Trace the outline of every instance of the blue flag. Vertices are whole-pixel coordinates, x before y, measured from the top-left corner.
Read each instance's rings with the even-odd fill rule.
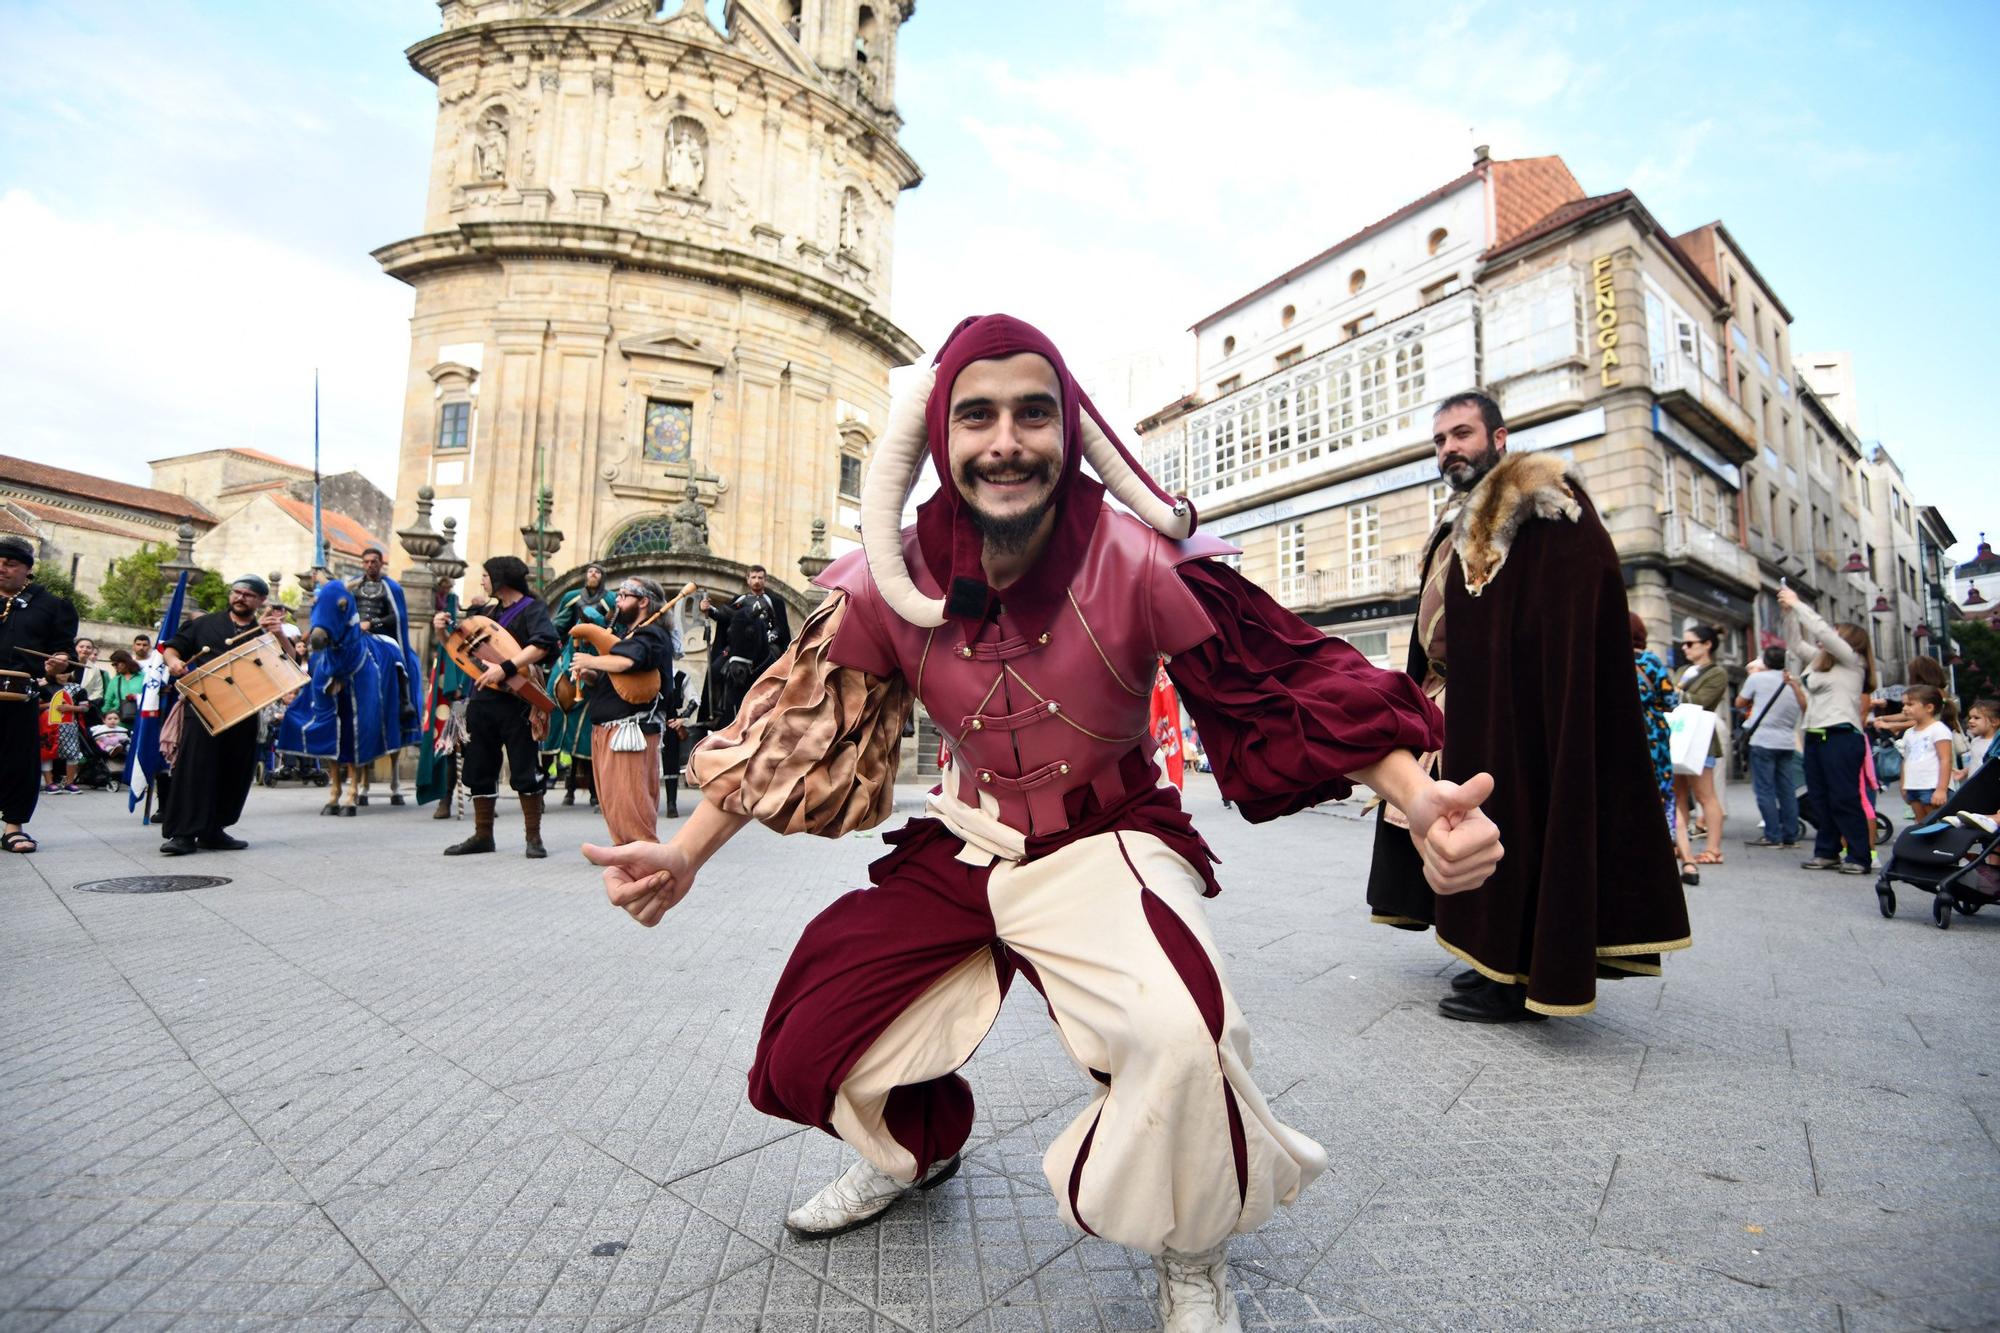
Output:
[[[162,646],[177,633],[183,612],[189,574],[183,570],[154,637],[155,651],[143,673],[143,690],[128,752],[125,779],[128,791],[128,811],[140,807],[160,770],[166,766],[159,745],[162,723],[178,699],[170,683]]]

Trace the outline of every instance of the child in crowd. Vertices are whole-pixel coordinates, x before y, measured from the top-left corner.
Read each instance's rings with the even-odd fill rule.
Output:
[[[1989,697],[1976,698],[1966,713],[1965,729],[1968,737],[1967,760],[1959,775],[1961,781],[1993,755],[1992,742],[1996,734],[2000,734],[2000,698]]]
[[[1943,706],[1943,695],[1935,686],[1914,684],[1905,690],[1902,713],[1907,722],[1899,743],[1903,758],[1903,793],[1919,826],[1947,799],[1947,780],[1953,770],[1951,729],[1938,718]]]

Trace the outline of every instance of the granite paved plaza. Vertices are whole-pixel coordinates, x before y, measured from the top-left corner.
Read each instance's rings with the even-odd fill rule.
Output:
[[[0,862],[0,1327],[276,1327],[1093,1330],[1150,1328],[1151,1264],[1060,1225],[1039,1168],[1041,1151],[1088,1097],[1031,989],[1019,985],[969,1070],[981,1115],[958,1177],[875,1226],[827,1243],[790,1238],[780,1218],[844,1163],[839,1144],[750,1110],[744,1082],[765,1000],[800,926],[883,850],[879,837],[784,840],[752,828],[656,932],[606,907],[593,872],[567,851],[600,827],[587,808],[550,812],[551,860],[523,862],[512,809],[502,808],[503,856],[445,861],[437,850],[465,827],[375,805],[346,822],[317,818],[317,792],[256,791],[241,831],[253,850],[168,861],[112,795],[49,798],[35,824],[44,851]],[[1280,1116],[1327,1145],[1334,1165],[1290,1210],[1230,1250],[1247,1326],[1258,1328],[1957,1328],[2000,1325],[2000,923],[1990,912],[1940,933],[1911,894],[1895,921],[1880,918],[1868,881],[1801,872],[1794,856],[1744,850],[1741,791],[1728,861],[1691,894],[1697,947],[1668,961],[1666,977],[1610,984],[1592,1017],[1501,1029],[1459,1025],[1434,1013],[1449,960],[1430,939],[1369,925],[1359,898],[1370,832],[1349,807],[1252,829],[1199,787],[1190,801],[1225,863],[1212,919],[1256,1039],[1256,1072]],[[229,875],[228,885],[149,897],[76,890],[82,881],[164,871]]]

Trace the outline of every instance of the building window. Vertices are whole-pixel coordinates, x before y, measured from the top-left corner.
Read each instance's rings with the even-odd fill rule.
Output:
[[[1340,638],[1358,651],[1373,665],[1385,668],[1389,666],[1389,631],[1385,629],[1354,631],[1335,636]]]
[[[645,412],[642,461],[672,465],[688,463],[691,455],[692,404],[648,399]]]
[[[1217,394],[1228,394],[1236,392],[1241,386],[1241,375],[1233,375],[1217,382]]]
[[[459,401],[444,403],[440,410],[437,445],[438,450],[467,448],[469,431],[470,402]]]
[[[1276,369],[1281,370],[1288,369],[1299,362],[1303,357],[1303,348],[1301,344],[1278,354],[1275,359]]]
[[[1458,274],[1451,274],[1422,288],[1420,292],[1420,305],[1428,305],[1441,299],[1452,291],[1458,280]]]
[[[609,544],[606,553],[608,559],[648,553],[668,552],[672,550],[671,518],[664,514],[658,514],[636,520],[619,531]]]
[[[1303,596],[1307,579],[1305,525],[1302,520],[1280,526],[1278,548],[1279,594],[1281,602],[1294,603]]]
[[[1294,321],[1297,313],[1295,305],[1287,304],[1281,312],[1281,328],[1289,328]]]
[[[1355,338],[1375,328],[1377,323],[1375,313],[1369,312],[1343,325],[1343,336],[1347,339]]]
[[[844,498],[859,499],[861,492],[862,460],[858,455],[844,452],[839,456],[839,494]]]
[[[1234,336],[1228,336],[1224,338],[1222,346],[1223,355],[1226,357],[1234,353],[1236,346],[1236,340]]]
[[[1348,541],[1347,546],[1349,570],[1351,574],[1379,558],[1380,550],[1380,517],[1378,507],[1372,502],[1349,506],[1347,513]]]
[[[1350,275],[1348,286],[1349,294],[1357,294],[1366,286],[1367,276],[1365,270],[1357,268]]]
[[[1452,494],[1450,487],[1446,483],[1441,482],[1431,484],[1428,489],[1428,526],[1434,532],[1438,526],[1443,513],[1450,503]]]
[[[1530,280],[1494,291],[1485,319],[1487,342],[1485,380],[1493,383],[1580,356],[1583,343],[1583,311],[1581,289],[1573,269],[1565,265]]]
[[[1396,400],[1398,412],[1407,412],[1422,402],[1425,385],[1423,346],[1420,341],[1411,341],[1397,348],[1394,356]]]
[[[1434,256],[1442,249],[1448,237],[1448,231],[1444,228],[1438,228],[1431,231],[1427,239],[1427,254]]]

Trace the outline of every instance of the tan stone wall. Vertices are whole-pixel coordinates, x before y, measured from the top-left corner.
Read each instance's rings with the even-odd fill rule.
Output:
[[[47,563],[67,573],[74,567],[76,584],[82,595],[93,599],[98,595],[112,562],[134,554],[148,544],[158,542],[174,543],[173,531],[168,528],[150,530],[139,524],[128,525],[129,535],[121,535],[39,519],[54,550],[44,557]]]
[[[202,568],[215,570],[228,580],[246,573],[267,575],[275,570],[287,579],[313,565],[312,534],[271,502],[268,496],[259,496],[243,505],[195,543],[195,561]]]
[[[376,257],[416,288],[395,515],[408,523],[417,486],[435,488],[438,516],[459,519],[458,555],[474,560],[522,549],[540,484],[554,492],[550,526],[564,534],[553,572],[605,555],[621,527],[681,502],[687,473],[640,456],[647,398],[690,404],[693,459],[714,553],[795,578],[816,517],[836,542],[858,540],[852,509],[836,497],[840,454],[874,437],[887,414],[887,372],[917,350],[886,318],[895,200],[919,175],[895,142],[895,114],[884,106],[895,25],[889,16],[868,85],[827,54],[854,47],[812,29],[801,46],[741,8],[728,39],[689,15],[660,24],[565,19],[494,27],[469,21],[487,11],[455,10],[444,33],[413,48],[412,62],[438,83],[439,115],[424,235],[383,248]],[[441,406],[456,399],[473,405],[468,449],[436,449]]]

